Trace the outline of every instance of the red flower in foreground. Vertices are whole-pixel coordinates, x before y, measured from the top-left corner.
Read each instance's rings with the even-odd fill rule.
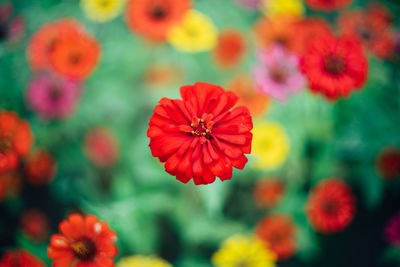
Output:
[[[78,214],[73,214],[67,217],[69,218],[61,222],[59,226],[61,234],[55,234],[51,237],[48,249],[48,257],[54,260],[53,266],[62,267],[68,267],[72,266],[77,267],[92,267],[96,266],[109,267],[114,266],[114,261],[111,259],[117,256],[117,247],[113,244],[117,237],[115,232],[109,229],[108,225],[104,222],[98,220],[96,216],[90,215],[83,217]]]
[[[339,9],[352,3],[353,0],[305,0],[306,2],[312,9],[325,11],[327,12]]]
[[[284,260],[289,258],[295,253],[297,249],[296,234],[296,230],[292,220],[290,217],[283,215],[271,215],[264,218],[258,222],[255,233],[261,239],[266,242],[271,250],[277,254],[278,260]]]
[[[108,128],[94,128],[87,132],[84,142],[84,150],[86,155],[93,164],[100,167],[109,167],[115,164],[118,159],[119,155],[119,150],[117,142],[112,132]]]
[[[153,156],[159,158],[161,162],[165,162],[165,170],[182,182],[186,183],[193,178],[194,184],[208,184],[215,181],[216,175],[223,181],[232,178],[232,167],[243,169],[248,160],[244,154],[251,152],[252,135],[250,131],[253,127],[251,117],[247,108],[242,106],[233,108],[239,98],[231,91],[226,92],[219,86],[200,82],[193,85],[188,85],[180,87],[180,93],[183,100],[163,98],[155,108],[154,113],[150,120],[147,134],[150,139],[150,148]]]
[[[30,210],[25,212],[24,212],[21,218],[21,229],[24,234],[25,235],[30,239],[36,242],[41,242],[45,241],[49,233],[49,224],[47,216],[42,212],[37,210]]]
[[[388,148],[384,148],[378,157],[376,161],[376,167],[378,172],[380,176],[387,180],[393,180],[399,177],[400,173],[400,150],[394,147],[386,147]]]
[[[12,251],[10,250],[5,252],[3,256],[0,260],[0,267],[46,267],[46,266],[43,261],[24,249],[19,249]]]
[[[56,163],[54,159],[51,154],[47,151],[43,149],[36,149],[28,159],[25,166],[28,182],[36,186],[43,185],[50,183],[53,179],[55,175],[56,171]]]
[[[315,230],[326,234],[339,232],[346,228],[353,219],[355,212],[355,200],[350,187],[341,180],[340,179],[332,178],[333,179],[328,179],[321,182],[314,188],[310,194],[306,207],[306,211],[311,224]]]
[[[18,165],[20,157],[24,157],[28,155],[30,151],[33,141],[33,136],[28,122],[19,118],[15,112],[5,111],[0,111],[0,173],[6,171],[16,169]]]
[[[338,22],[340,30],[343,35],[356,36],[366,49],[377,57],[385,59],[390,57],[392,55],[394,48],[394,39],[390,24],[382,17],[384,16],[374,13],[370,13],[362,9],[358,9],[344,14],[340,17]]]
[[[245,39],[241,31],[233,29],[229,29],[222,32],[219,37],[218,43],[213,52],[213,56],[217,64],[222,68],[228,68],[237,66],[243,58],[246,48]]]
[[[340,97],[348,97],[352,91],[359,90],[367,79],[368,73],[368,61],[359,42],[351,38],[345,37],[336,37],[329,35],[324,35],[314,40],[308,47],[301,62],[301,67],[309,82],[310,89],[314,92],[319,93],[331,100],[336,100]]]
[[[263,208],[271,208],[276,206],[281,200],[285,192],[285,185],[280,179],[276,178],[267,178],[256,183],[253,194],[255,202],[259,206]]]
[[[129,28],[134,32],[142,35],[153,40],[165,40],[168,33],[171,28],[179,23],[191,6],[191,0],[130,0],[127,6],[125,15],[127,22]]]

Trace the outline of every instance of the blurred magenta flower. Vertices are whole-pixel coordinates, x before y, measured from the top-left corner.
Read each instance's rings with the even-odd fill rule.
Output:
[[[385,238],[388,242],[394,246],[399,247],[400,247],[400,212],[390,219],[385,229]]]
[[[257,66],[254,68],[253,73],[254,79],[259,91],[266,95],[281,101],[286,101],[290,94],[296,93],[305,88],[306,83],[305,78],[301,73],[299,69],[299,57],[295,54],[287,51],[280,46],[274,46],[268,50],[259,50],[257,54],[258,62]]]
[[[12,43],[17,42],[21,39],[22,34],[25,30],[25,20],[23,16],[18,16],[12,17],[13,7],[11,3],[8,2],[0,4],[0,41],[7,41]]]
[[[108,128],[102,127],[98,127],[89,130],[85,135],[84,144],[84,150],[87,157],[93,164],[99,167],[110,167],[115,164],[119,157],[119,148],[118,143],[114,135]]]
[[[81,94],[81,84],[77,81],[70,79],[66,79],[47,73],[43,73],[36,76],[31,80],[26,93],[26,100],[29,107],[33,110],[41,117],[46,120],[57,119],[62,119],[71,115],[75,110],[76,106]]]

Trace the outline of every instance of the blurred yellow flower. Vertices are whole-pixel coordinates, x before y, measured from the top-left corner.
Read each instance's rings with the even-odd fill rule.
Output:
[[[302,0],[264,0],[263,3],[262,9],[263,13],[267,16],[281,15],[290,16],[301,16],[305,13],[305,8]]]
[[[252,237],[250,238],[240,235],[236,235],[231,237],[224,241],[221,247],[212,257],[212,262],[215,266],[220,267],[235,267],[239,266],[254,267],[275,267],[276,256],[273,252],[268,249],[263,241]]]
[[[172,265],[167,262],[166,261],[155,256],[134,255],[136,256],[134,256],[124,257],[117,262],[116,267],[172,267]]]
[[[99,22],[104,22],[110,20],[114,18],[120,14],[124,5],[126,1],[124,0],[81,0],[81,6],[88,18],[94,21]]]
[[[218,31],[209,17],[195,10],[190,10],[185,16],[181,24],[176,26],[171,29],[168,35],[168,41],[178,50],[184,52],[198,52],[210,50],[216,46],[218,37]]]
[[[280,124],[272,122],[262,122],[255,125],[253,130],[252,153],[256,159],[255,167],[263,169],[274,169],[279,167],[283,164],[287,157],[290,145],[288,138],[284,129]]]

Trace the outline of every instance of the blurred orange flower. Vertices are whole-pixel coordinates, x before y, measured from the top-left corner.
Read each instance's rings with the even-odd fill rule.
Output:
[[[28,122],[20,118],[15,112],[2,110],[4,111],[0,111],[0,173],[6,171],[16,169],[19,163],[19,157],[25,157],[29,154],[34,138],[30,126]]]
[[[291,51],[298,51],[302,49],[298,47],[301,45],[296,37],[298,33],[296,28],[296,24],[300,19],[296,17],[286,16],[275,16],[273,17],[263,17],[255,24],[254,29],[256,40],[259,46],[266,48],[269,48],[275,45],[279,45]]]
[[[100,57],[101,48],[97,40],[86,34],[81,34],[71,38],[61,38],[56,44],[50,53],[50,63],[56,72],[67,77],[82,80],[88,77],[96,67]]]
[[[132,32],[142,35],[150,39],[162,41],[165,40],[170,29],[181,21],[186,13],[191,7],[191,0],[130,0],[127,7],[125,15],[128,26]]]
[[[232,29],[227,29],[220,34],[217,45],[213,51],[213,56],[217,64],[222,68],[229,68],[237,66],[243,58],[244,54],[246,50],[246,44],[244,36],[240,30]]]
[[[253,82],[251,78],[247,74],[241,73],[235,76],[232,80],[227,83],[226,88],[227,90],[232,91],[239,97],[238,106],[246,106],[250,112],[253,116],[257,116],[261,115],[268,109],[269,99],[265,96],[257,91]]]
[[[55,46],[61,38],[73,38],[76,36],[80,35],[83,30],[83,28],[78,22],[71,18],[66,18],[43,25],[37,32],[32,35],[27,49],[27,55],[28,61],[32,70],[37,71],[45,69],[49,67],[49,53],[53,50]]]
[[[115,164],[118,159],[119,155],[119,148],[116,140],[113,134],[109,129],[101,127],[97,127],[99,128],[94,128],[88,131],[86,134],[84,142],[84,150],[86,155],[93,164],[100,167],[110,167]]]
[[[44,185],[49,183],[53,180],[56,173],[56,163],[54,159],[51,154],[47,151],[43,149],[36,149],[32,154],[27,160],[25,167],[28,182],[33,185],[37,186]]]
[[[275,214],[274,215],[270,215],[264,218],[258,222],[255,232],[257,236],[268,244],[270,249],[275,252],[279,260],[284,260],[290,258],[297,250],[296,233],[296,229],[291,217],[285,215]]]
[[[254,189],[253,194],[254,200],[257,205],[263,208],[270,208],[274,207],[280,203],[285,192],[285,185],[280,179],[276,178],[267,178],[257,182]]]
[[[183,69],[178,65],[163,63],[154,63],[149,65],[144,75],[144,81],[146,85],[151,86],[157,87],[166,86],[177,83],[183,78]]]

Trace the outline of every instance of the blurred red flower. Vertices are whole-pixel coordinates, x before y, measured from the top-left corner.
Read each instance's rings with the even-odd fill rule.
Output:
[[[159,158],[161,162],[165,162],[165,170],[182,182],[186,183],[193,178],[195,185],[213,183],[217,175],[222,181],[232,178],[232,167],[243,169],[247,161],[244,153],[250,153],[252,137],[251,130],[253,126],[251,117],[247,108],[242,106],[232,109],[239,99],[232,91],[225,92],[221,87],[211,84],[199,82],[193,85],[188,85],[180,87],[180,93],[183,100],[162,98],[154,109],[154,113],[150,120],[147,134],[150,139],[150,148],[153,156]]]
[[[21,180],[19,175],[18,172],[14,171],[10,171],[8,172],[0,173],[0,202],[4,199],[18,195],[20,191],[21,187]]]
[[[0,260],[0,267],[46,267],[45,263],[40,259],[35,256],[29,252],[23,249],[18,249],[13,251],[9,250],[5,252],[3,256]]]
[[[348,97],[352,91],[359,90],[367,80],[368,72],[368,61],[359,42],[353,38],[347,37],[335,37],[331,35],[324,35],[314,40],[308,47],[301,61],[301,67],[308,80],[310,88],[313,92],[322,94],[327,98],[331,100],[336,100],[340,97]]]
[[[327,234],[339,232],[346,228],[354,218],[355,210],[355,200],[350,187],[341,180],[335,178],[331,178],[320,182],[311,192],[306,206],[306,212],[310,222],[314,230]]]
[[[83,26],[78,22],[71,18],[66,18],[45,24],[35,33],[31,36],[29,44],[27,50],[27,55],[28,61],[32,70],[36,71],[43,70],[49,68],[49,58],[50,52],[54,50],[54,48],[61,38],[73,38],[83,33]]]
[[[264,218],[258,222],[256,228],[255,232],[258,237],[267,243],[269,247],[272,251],[276,253],[279,261],[284,260],[289,258],[295,254],[297,250],[296,233],[296,229],[291,217],[285,215],[275,214],[274,215],[270,215]]]
[[[368,10],[358,9],[342,14],[338,21],[340,31],[343,35],[354,36],[358,38],[358,39],[369,52],[380,58],[387,59],[392,55],[394,48],[394,37],[392,32],[390,23],[384,17],[384,15],[374,11],[370,13]]]
[[[294,37],[296,40],[295,44],[298,44],[294,47],[295,51],[300,55],[304,54],[309,43],[320,36],[327,35],[332,35],[331,29],[328,23],[324,19],[317,17],[308,17],[295,22],[295,25],[294,25],[296,33]]]
[[[38,210],[32,210],[26,211],[22,214],[20,226],[23,233],[26,236],[31,240],[39,243],[45,241],[49,233],[49,222],[47,216],[42,212]]]
[[[57,169],[55,160],[49,152],[43,149],[36,149],[32,154],[26,161],[25,170],[27,175],[27,179],[30,184],[37,186],[48,184],[53,180],[56,173],[56,169]]]
[[[173,84],[177,84],[180,80],[181,81],[184,75],[184,72],[181,66],[177,64],[167,63],[153,63],[148,66],[144,75],[144,81],[147,86],[154,87],[162,87],[169,86]]]
[[[115,232],[109,229],[109,227],[104,221],[99,221],[97,217],[92,215],[88,215],[84,217],[78,214],[73,214],[68,216],[68,219],[61,222],[59,226],[61,233],[52,235],[48,249],[48,257],[54,260],[53,265],[63,267],[71,266],[74,261],[74,266],[86,267],[89,266],[95,266],[110,267],[114,266],[114,262],[112,258],[116,257],[118,253],[117,248],[113,243],[116,241],[117,237]]]
[[[76,36],[68,38],[64,37],[59,39],[50,52],[49,59],[50,63],[54,70],[63,76],[80,80],[83,80],[89,76],[94,70],[99,60],[101,49],[97,40],[86,34],[81,34]]]
[[[34,138],[30,126],[28,122],[18,117],[17,113],[3,110],[4,111],[0,111],[0,172],[3,172],[11,170],[16,169],[19,163],[19,158],[25,157],[29,154]]]
[[[257,116],[261,115],[267,111],[269,103],[269,99],[264,95],[257,91],[252,79],[248,75],[243,73],[239,73],[231,80],[226,84],[226,89],[235,93],[239,98],[237,105],[240,106],[247,106],[252,116]]]
[[[142,35],[150,39],[158,41],[162,41],[166,39],[168,31],[182,20],[185,14],[191,7],[191,0],[129,0],[125,15],[128,26],[132,32]]]
[[[240,30],[232,29],[227,29],[220,33],[217,45],[213,51],[213,57],[218,65],[222,68],[231,68],[237,66],[243,58],[246,50],[246,42],[242,32]]]
[[[5,41],[11,43],[19,42],[25,30],[25,18],[22,16],[18,16],[12,17],[13,6],[11,2],[0,3],[0,42]]]
[[[378,174],[382,177],[387,180],[394,180],[398,178],[400,174],[400,150],[395,147],[386,147],[381,151],[376,160],[376,167]]]
[[[108,129],[104,127],[98,127],[90,130],[86,133],[84,141],[84,151],[86,155],[91,162],[97,166],[102,167],[109,167],[115,164],[119,157],[119,149],[118,144],[112,132]]]
[[[306,2],[310,7],[311,8],[317,10],[321,10],[327,12],[339,9],[348,5],[352,3],[354,1],[352,0],[305,0]]]
[[[253,195],[256,204],[263,208],[270,208],[274,207],[279,204],[282,198],[285,193],[285,185],[280,179],[276,178],[267,178],[257,182],[254,188]]]

